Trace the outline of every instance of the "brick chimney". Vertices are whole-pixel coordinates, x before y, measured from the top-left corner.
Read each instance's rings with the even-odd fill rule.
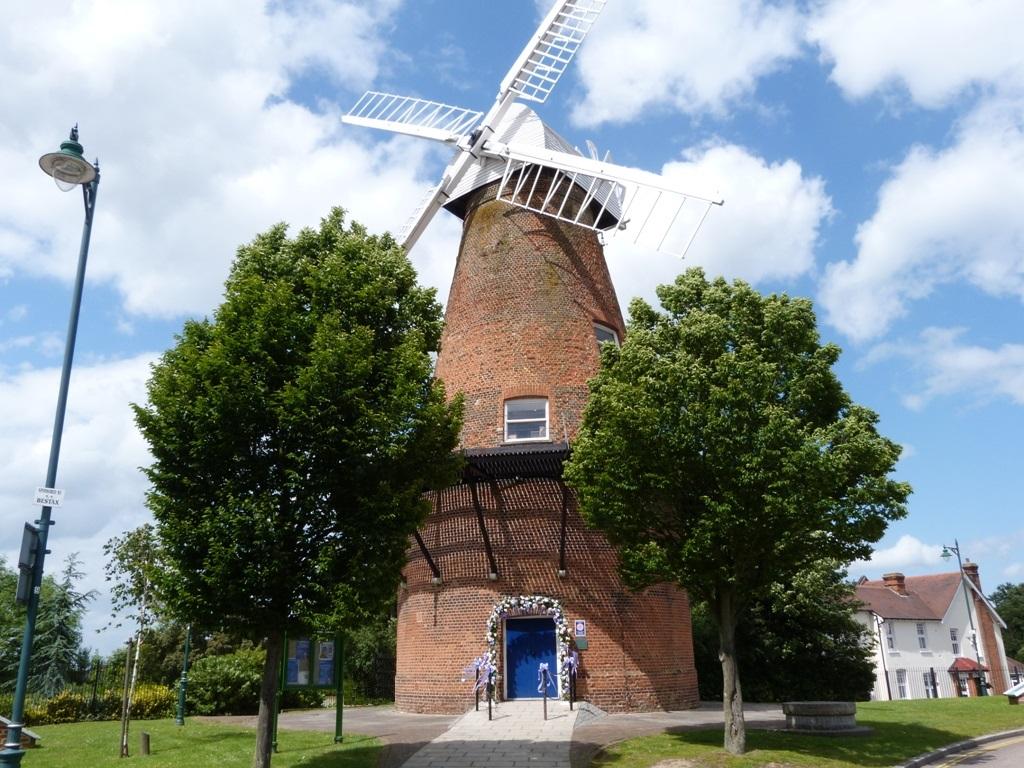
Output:
[[[968,579],[980,590],[981,586],[978,568],[978,565],[970,560],[963,561],[963,570]]]
[[[993,618],[987,606],[980,596],[981,586],[978,565],[970,560],[965,560],[962,567],[967,579],[978,589],[976,594],[972,589],[971,596],[978,625],[979,649],[983,656],[983,664],[989,668],[989,679],[992,684],[994,693],[1000,694],[1010,687],[1006,658],[1001,652],[996,637],[996,630]]]
[[[898,594],[903,595],[907,594],[905,583],[905,577],[903,573],[897,572],[894,572],[883,575],[883,579],[884,585]]]

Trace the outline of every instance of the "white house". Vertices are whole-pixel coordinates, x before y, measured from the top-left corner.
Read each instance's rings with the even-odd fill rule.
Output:
[[[966,561],[963,565],[963,576],[959,572],[907,577],[900,573],[886,573],[881,581],[861,579],[856,588],[856,598],[861,604],[856,616],[875,636],[874,655],[876,678],[872,700],[930,698],[1000,694],[1010,687],[1010,677],[1001,632],[1006,626],[982,592],[976,564]]]

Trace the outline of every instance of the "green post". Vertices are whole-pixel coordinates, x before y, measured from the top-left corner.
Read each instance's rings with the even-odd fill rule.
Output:
[[[344,655],[343,636],[340,632],[336,637],[336,666],[335,673],[337,677],[336,700],[336,725],[334,743],[343,743],[344,674]]]
[[[272,748],[274,753],[278,753],[278,718],[282,694],[286,678],[286,669],[288,654],[288,636],[287,631],[284,634],[283,647],[277,690],[274,697],[274,703],[272,713]]]
[[[40,158],[40,168],[57,181],[60,188],[68,191],[79,185],[83,193],[85,216],[66,338],[45,486],[48,490],[55,487],[73,358],[74,354],[95,203],[100,177],[98,163],[90,165],[84,159],[76,124],[68,141],[62,142],[60,152],[50,153]],[[38,535],[34,563],[29,577],[27,610],[7,738],[0,753],[0,766],[19,766],[24,753],[21,746],[25,702],[43,572],[49,529],[54,524],[51,518],[51,506],[45,504],[37,521]]]
[[[187,625],[186,636],[184,645],[182,674],[179,685],[178,700],[175,720],[177,726],[184,726],[188,667],[190,647],[191,631],[191,625]]]

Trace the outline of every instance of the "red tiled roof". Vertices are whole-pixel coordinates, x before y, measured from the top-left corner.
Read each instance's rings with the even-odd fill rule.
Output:
[[[942,619],[922,600],[916,594],[898,595],[887,587],[862,584],[857,587],[856,597],[867,609],[876,613],[884,619],[927,619],[931,620]]]
[[[989,668],[980,664],[974,660],[964,657],[957,657],[949,668],[948,672],[966,672],[989,671]]]
[[[954,597],[960,582],[960,573],[938,573],[925,576],[908,576],[903,580],[908,594],[901,595],[886,586],[884,581],[866,581],[857,585],[856,592],[857,599],[884,619],[922,619],[934,621],[941,621]]]

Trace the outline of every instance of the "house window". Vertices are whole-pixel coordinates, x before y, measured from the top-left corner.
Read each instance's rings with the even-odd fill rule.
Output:
[[[888,650],[895,650],[896,645],[895,640],[894,624],[891,622],[886,622],[886,639]]]
[[[936,676],[931,670],[923,672],[923,679],[926,696],[926,698],[939,698]]]
[[[617,332],[612,328],[596,322],[593,323],[597,343],[599,348],[605,342],[611,342],[618,346],[619,340]]]
[[[505,401],[505,441],[510,442],[540,440],[548,440],[548,400],[544,398],[519,398]]]
[[[953,654],[959,656],[961,651],[960,650],[960,644],[959,640],[958,629],[951,627],[949,631]]]
[[[896,669],[896,677],[898,693],[898,698],[903,699],[908,698],[907,691],[907,673],[905,669]]]
[[[916,623],[917,637],[918,643],[920,649],[927,649],[927,639],[925,631],[925,623]]]

